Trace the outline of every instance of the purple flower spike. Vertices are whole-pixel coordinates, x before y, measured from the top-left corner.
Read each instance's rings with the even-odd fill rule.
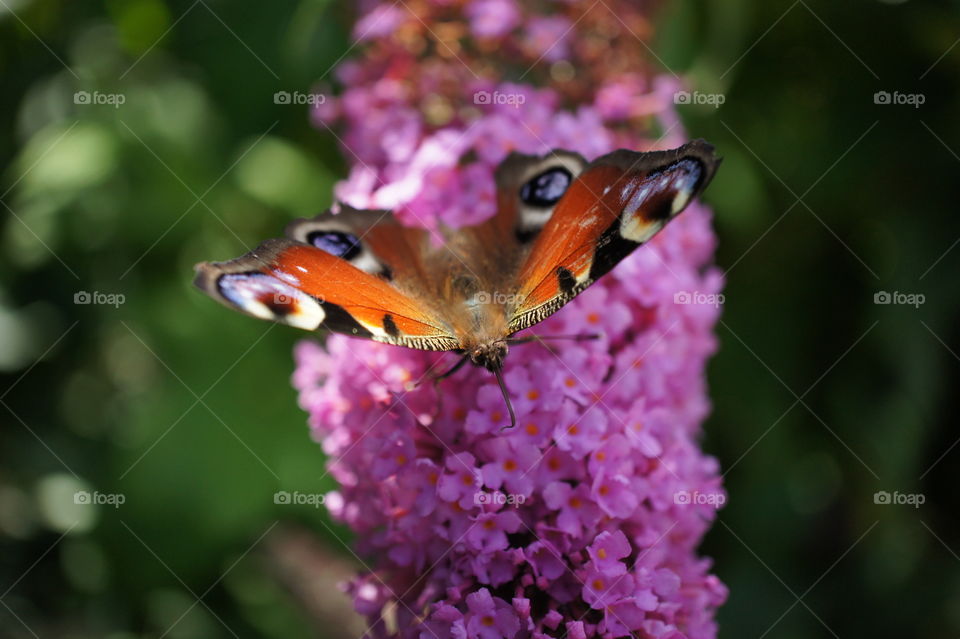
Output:
[[[325,500],[331,515],[354,531],[357,549],[372,568],[347,585],[358,611],[370,621],[367,636],[392,639],[603,638],[711,639],[716,636],[714,614],[727,592],[695,549],[724,500],[717,463],[697,445],[702,421],[710,410],[703,371],[717,344],[712,330],[718,318],[723,280],[711,263],[716,242],[707,208],[695,202],[663,231],[563,309],[532,329],[539,335],[600,334],[600,339],[516,345],[503,369],[517,415],[517,429],[501,431],[509,421],[497,382],[486,370],[467,366],[435,387],[427,382],[410,391],[411,381],[454,364],[455,358],[332,335],[323,348],[308,340],[297,346],[295,383],[315,438],[322,444],[339,489]],[[554,16],[530,16],[528,5],[508,0],[432,0],[415,17],[402,7],[368,1],[357,29],[364,54],[340,66],[337,75],[346,88],[314,113],[319,127],[336,127],[353,166],[335,196],[358,208],[392,208],[403,222],[431,229],[477,223],[496,212],[494,170],[511,150],[540,154],[562,147],[591,159],[619,147],[642,150],[673,147],[686,140],[671,102],[678,83],[637,66],[637,41],[621,26],[646,23],[645,4],[616,0],[582,18],[575,3],[554,3]],[[522,85],[498,82],[496,70],[529,68]],[[443,24],[445,42],[458,43],[456,51],[444,51],[424,25]],[[662,140],[640,133],[665,130]],[[475,96],[508,96],[499,102]]]

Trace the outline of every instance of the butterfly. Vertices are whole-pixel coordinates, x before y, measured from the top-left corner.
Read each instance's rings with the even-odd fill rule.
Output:
[[[513,336],[553,314],[651,238],[704,190],[721,162],[710,144],[697,139],[674,150],[642,152],[620,149],[589,162],[577,153],[557,149],[540,157],[512,152],[495,171],[497,213],[479,225],[454,230],[442,228],[440,243],[427,229],[405,226],[386,210],[357,210],[341,203],[340,210],[290,222],[283,238],[268,239],[242,257],[223,262],[198,263],[195,284],[215,300],[249,315],[309,330],[323,329],[415,349],[459,352],[462,358],[444,377],[469,361],[496,374],[514,425],[515,419],[501,372],[510,344],[524,341]]]

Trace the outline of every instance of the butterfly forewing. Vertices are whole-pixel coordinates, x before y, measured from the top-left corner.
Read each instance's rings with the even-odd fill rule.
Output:
[[[643,153],[620,150],[599,158],[587,166],[560,201],[554,214],[538,236],[517,276],[517,303],[509,328],[515,332],[539,322],[560,308],[653,236],[686,207],[710,180],[719,162],[709,144],[699,140],[674,150]]]
[[[346,260],[314,246],[287,239],[273,239],[265,242],[249,254],[228,262],[202,263],[197,266],[196,284],[213,298],[230,307],[262,319],[267,319],[310,330],[321,328],[384,342],[431,350],[448,350],[457,348],[457,343],[442,320],[426,311],[422,306],[383,279],[360,270]]]

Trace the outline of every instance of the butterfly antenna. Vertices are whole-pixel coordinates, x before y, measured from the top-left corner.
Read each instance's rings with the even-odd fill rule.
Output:
[[[506,342],[512,345],[529,343],[534,342],[542,343],[548,340],[560,340],[585,341],[599,339],[602,335],[598,333],[591,333],[587,334],[567,335],[531,335],[519,338],[510,339]]]
[[[502,431],[508,428],[513,429],[516,425],[516,418],[502,372],[502,369],[497,368],[494,372],[503,395],[511,421],[510,426],[501,428]]]

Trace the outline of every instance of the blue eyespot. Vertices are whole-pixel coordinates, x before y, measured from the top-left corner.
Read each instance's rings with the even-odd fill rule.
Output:
[[[547,170],[532,178],[521,187],[520,194],[521,200],[528,205],[538,207],[547,207],[555,205],[562,197],[572,181],[572,175],[566,168],[556,167]]]
[[[344,259],[349,261],[359,256],[362,251],[360,240],[357,236],[349,233],[338,231],[314,231],[307,236],[307,242],[312,245],[330,254]]]

